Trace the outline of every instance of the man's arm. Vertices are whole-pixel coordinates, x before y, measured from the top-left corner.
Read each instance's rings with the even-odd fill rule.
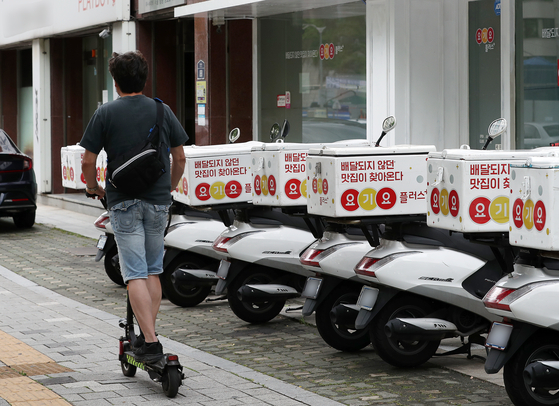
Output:
[[[86,149],[82,161],[82,170],[86,183],[86,192],[91,194],[95,194],[99,196],[98,198],[101,199],[105,194],[103,187],[97,183],[97,175],[96,166],[97,154],[92,153]]]
[[[171,168],[171,191],[175,190],[183,174],[186,160],[185,157],[184,150],[182,145],[175,147],[171,148],[172,163]]]

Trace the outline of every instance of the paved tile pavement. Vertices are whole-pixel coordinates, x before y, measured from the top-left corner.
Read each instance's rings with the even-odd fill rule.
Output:
[[[217,371],[236,374],[238,378],[254,379],[252,373],[262,377],[256,384],[273,382],[279,386],[270,388],[290,398],[277,404],[296,404],[289,388],[305,389],[307,393],[320,395],[321,404],[326,404],[326,399],[348,405],[376,404],[381,405],[510,405],[503,387],[476,378],[482,376],[483,364],[478,360],[467,360],[463,357],[434,361],[413,370],[396,369],[382,362],[371,347],[357,353],[346,354],[336,351],[324,344],[313,325],[281,316],[264,325],[250,325],[237,319],[224,301],[204,303],[194,308],[181,309],[164,300],[161,310],[157,328],[167,349],[174,349],[173,345],[179,345],[180,354],[192,358],[192,362],[205,364],[209,369],[193,368],[185,383],[203,378],[205,388],[184,386],[180,390],[188,395],[200,389],[205,394],[215,392],[207,383],[214,379],[221,385],[221,380],[210,374]],[[124,290],[108,280],[101,264],[93,261],[91,254],[95,240],[40,224],[28,231],[16,230],[9,220],[0,220],[0,237],[2,245],[0,264],[33,285],[33,295],[53,291],[61,295],[54,302],[63,303],[71,298],[82,317],[77,321],[85,323],[79,330],[94,326],[97,334],[102,328],[111,344],[105,343],[109,357],[97,342],[95,347],[84,348],[83,339],[60,339],[64,345],[64,357],[93,360],[110,364],[111,378],[102,377],[103,371],[86,371],[100,374],[92,380],[106,386],[108,381],[121,384],[122,377],[116,356],[116,339],[120,334],[115,321],[124,314]],[[75,228],[74,221],[79,221],[78,233],[97,237],[98,233],[92,226],[92,217],[83,218],[50,208],[46,210],[40,208],[37,222],[64,228],[64,222]],[[146,387],[151,391],[144,396],[159,396],[158,401],[167,401],[159,388],[150,382],[145,373],[139,372],[142,388]],[[68,326],[62,321],[43,328],[31,328],[25,331],[49,330],[41,337]],[[252,399],[235,398],[219,404],[252,404]],[[81,402],[102,396],[88,391]],[[62,378],[51,374],[44,377],[48,385],[49,379]],[[212,398],[197,402],[201,404],[212,404]],[[57,348],[44,347],[46,355]],[[71,316],[65,315],[44,317],[54,319]],[[231,366],[232,370],[224,369],[221,362]],[[22,335],[28,339],[40,339],[30,335]],[[54,388],[68,384],[53,383]],[[267,404],[276,404],[271,398]],[[0,279],[1,290],[5,286]],[[4,329],[0,319],[0,330]]]

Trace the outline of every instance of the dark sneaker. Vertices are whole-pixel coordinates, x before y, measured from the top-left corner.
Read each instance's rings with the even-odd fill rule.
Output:
[[[150,364],[156,363],[158,361],[163,357],[163,349],[161,344],[159,341],[155,343],[150,343],[144,342],[144,344],[140,347],[135,350],[135,359],[139,362]]]
[[[140,335],[136,336],[136,339],[133,346],[134,350],[136,350],[140,348],[144,345],[145,341],[145,339],[143,334],[141,331]]]

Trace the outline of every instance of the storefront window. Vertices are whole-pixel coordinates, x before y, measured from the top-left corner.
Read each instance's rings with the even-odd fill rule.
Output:
[[[366,139],[366,33],[365,6],[362,0],[354,3],[263,18],[259,20],[259,127],[258,140],[268,141],[269,128],[276,122],[281,123],[285,119],[289,120],[291,129],[287,142],[331,142],[346,139]]]
[[[557,74],[559,63],[559,0],[543,1],[524,0],[517,3],[516,17],[517,16],[516,26],[524,29],[516,29],[516,84],[517,104],[516,149],[528,149],[543,146],[548,146],[552,143],[559,142],[559,82]]]

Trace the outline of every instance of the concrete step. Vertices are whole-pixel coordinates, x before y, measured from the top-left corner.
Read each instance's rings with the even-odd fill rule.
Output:
[[[88,198],[83,193],[71,193],[69,194],[39,194],[37,197],[37,202],[41,204],[56,207],[75,212],[92,216],[97,217],[105,211],[100,201]]]

